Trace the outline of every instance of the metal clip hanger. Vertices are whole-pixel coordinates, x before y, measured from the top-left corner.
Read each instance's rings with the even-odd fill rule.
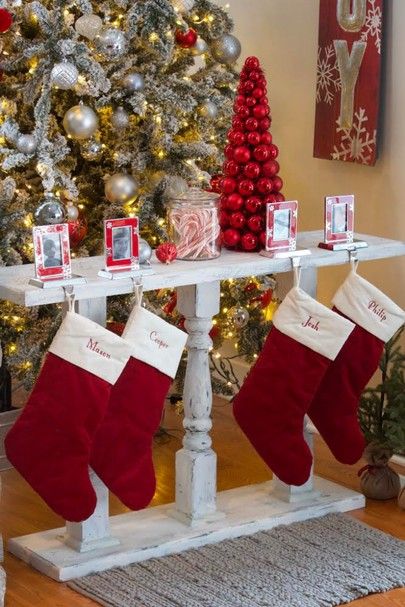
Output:
[[[67,286],[63,286],[63,288],[65,295],[65,300],[68,304],[68,308],[70,312],[74,311],[75,294],[73,285],[65,285]]]
[[[142,302],[143,290],[143,286],[142,277],[140,276],[133,276],[135,277],[131,277],[131,279],[133,286],[133,290],[135,298],[135,305],[139,307],[141,306]]]

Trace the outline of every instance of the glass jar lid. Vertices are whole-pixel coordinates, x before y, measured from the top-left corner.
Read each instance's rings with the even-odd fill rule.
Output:
[[[219,197],[218,193],[206,191],[196,187],[191,187],[183,193],[171,199],[172,202],[182,204],[201,206],[206,205],[211,205],[216,203]]]

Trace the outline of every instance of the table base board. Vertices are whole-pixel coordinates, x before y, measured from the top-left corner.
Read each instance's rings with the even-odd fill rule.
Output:
[[[365,507],[364,495],[315,476],[314,489],[319,493],[317,497],[312,496],[297,503],[287,503],[272,496],[272,482],[238,488],[219,493],[217,500],[218,510],[225,514],[225,518],[200,524],[196,526],[187,526],[166,514],[173,509],[175,504],[154,507],[138,512],[115,516],[110,519],[112,537],[121,541],[118,546],[79,553],[63,544],[64,528],[56,529],[12,539],[7,543],[9,551],[41,572],[58,581],[66,581],[96,572],[178,552],[227,539],[250,534],[280,525],[304,520],[333,512],[343,512]]]

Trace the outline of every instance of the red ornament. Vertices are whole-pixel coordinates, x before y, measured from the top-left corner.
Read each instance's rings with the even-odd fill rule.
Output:
[[[227,205],[228,197],[224,195],[221,195],[219,199],[220,205],[220,209],[225,210],[227,209]]]
[[[250,111],[248,106],[246,105],[243,105],[239,106],[237,110],[236,110],[240,118],[246,118],[250,116]]]
[[[232,125],[235,129],[239,130],[243,130],[245,125],[244,120],[239,117],[240,116],[235,116],[232,120]]]
[[[242,131],[234,129],[231,129],[228,134],[228,138],[231,143],[238,146],[242,145],[245,141],[246,136],[245,135]]]
[[[13,17],[11,13],[6,9],[4,8],[0,8],[0,33],[4,33],[8,31],[10,28],[13,22]]]
[[[253,114],[256,118],[261,119],[266,117],[269,113],[269,107],[263,104],[260,104],[253,107]]]
[[[236,106],[244,105],[246,101],[246,97],[244,95],[240,94],[239,93],[236,97],[234,104]],[[234,108],[235,110],[237,109],[235,108]]]
[[[115,321],[109,321],[106,328],[113,333],[114,333],[119,336],[121,336],[125,328],[125,323],[123,323]]]
[[[227,213],[223,210],[220,210],[219,215],[219,223],[221,228],[225,228],[229,226],[229,217]]]
[[[175,291],[173,292],[172,292],[171,296],[167,303],[162,307],[162,311],[167,315],[172,315],[176,307],[177,303],[177,292]]]
[[[229,210],[236,211],[240,210],[242,207],[244,202],[242,197],[241,195],[236,193],[233,193],[228,196],[227,203],[227,207]]]
[[[236,247],[239,242],[241,237],[239,232],[235,229],[229,228],[230,229],[226,229],[223,233],[222,239],[225,246],[232,247]]]
[[[254,214],[259,213],[262,207],[262,202],[260,198],[256,196],[252,196],[248,198],[247,198],[245,203],[245,207],[248,212]]]
[[[236,229],[239,230],[244,226],[245,222],[245,218],[242,212],[235,212],[231,214],[229,219],[231,227]]]
[[[244,170],[245,175],[250,179],[255,179],[260,175],[261,169],[260,165],[258,163],[254,162],[250,162],[245,165]]]
[[[266,243],[267,237],[266,231],[262,231],[259,236],[259,239],[261,244],[264,248],[266,247]]]
[[[277,161],[273,160],[269,160],[262,165],[262,172],[265,177],[271,177],[275,176],[278,172],[280,168],[279,164]]]
[[[226,194],[231,194],[236,188],[236,181],[234,178],[230,177],[226,177],[221,180],[221,191]]]
[[[259,70],[252,70],[249,76],[250,80],[255,81],[259,80],[260,79],[262,74],[261,73]]]
[[[256,105],[257,101],[253,96],[251,96],[246,98],[246,104],[248,107],[252,107]]]
[[[277,198],[275,193],[267,195],[264,199],[264,204],[272,204],[276,202],[277,202]]]
[[[210,183],[212,191],[219,193],[221,192],[221,187],[220,187],[222,176],[218,175],[215,175],[211,177]]]
[[[259,123],[260,128],[262,131],[266,131],[270,128],[271,122],[271,121],[268,116],[265,118],[261,119]]]
[[[251,154],[249,148],[245,146],[240,146],[235,148],[233,152],[233,156],[234,160],[242,164],[243,164],[247,163],[250,159]]]
[[[173,262],[177,257],[177,249],[175,243],[163,243],[158,246],[155,252],[158,260],[162,263],[169,264]]]
[[[280,202],[285,201],[285,196],[283,194],[279,193],[277,193],[276,196],[276,202]]]
[[[186,49],[190,48],[194,46],[197,40],[197,32],[191,28],[185,31],[183,30],[176,30],[175,35],[175,39],[177,43],[181,47]]]
[[[233,160],[231,160],[224,163],[224,173],[228,176],[234,177],[238,174],[240,169],[240,165],[236,162]]]
[[[233,145],[229,144],[225,146],[224,153],[227,159],[229,160],[233,159],[234,155],[234,149]]]
[[[253,154],[256,160],[261,161],[259,162],[264,162],[270,158],[270,147],[262,144],[258,146],[254,150]]]
[[[244,179],[238,183],[238,190],[241,195],[244,196],[250,196],[254,191],[255,187],[254,182],[248,179]]]
[[[264,95],[264,89],[260,87],[256,87],[252,92],[252,96],[258,99],[262,98]]]
[[[259,192],[263,194],[268,194],[272,191],[273,187],[273,183],[271,179],[264,177],[258,180],[256,184],[256,187]]]
[[[80,244],[87,234],[88,228],[86,219],[83,215],[79,214],[79,216],[76,220],[68,221],[68,229],[71,248],[75,248]]]
[[[276,145],[272,144],[268,147],[270,147],[270,155],[272,159],[274,159],[278,157],[279,151],[278,147]]]
[[[251,132],[249,132],[247,136],[247,142],[251,145],[256,146],[260,144],[261,142],[261,136],[259,132],[255,131]]]
[[[268,132],[264,132],[266,133],[262,133],[260,137],[260,142],[265,145],[270,145],[272,142],[272,135]]]
[[[250,232],[244,233],[241,239],[241,245],[243,250],[248,251],[252,251],[256,249],[258,245],[258,239],[256,235]]]
[[[260,232],[262,228],[262,222],[263,224],[262,218],[258,215],[252,215],[247,221],[247,225],[249,229],[253,232]]]
[[[283,181],[279,176],[275,176],[272,181],[273,185],[273,190],[275,190],[277,192],[281,190],[283,186]]]
[[[252,81],[248,80],[245,82],[244,83],[242,88],[245,93],[250,93],[255,89],[255,85]]]
[[[258,69],[260,64],[258,58],[254,56],[250,56],[252,57],[248,57],[245,62],[245,67],[250,70],[256,70]]]
[[[251,117],[247,119],[245,123],[246,129],[250,131],[255,131],[258,129],[259,123],[257,119],[252,117]]]

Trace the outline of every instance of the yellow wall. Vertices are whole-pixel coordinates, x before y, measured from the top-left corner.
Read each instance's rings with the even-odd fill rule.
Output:
[[[404,218],[405,214],[405,40],[401,26],[405,23],[405,0],[392,0],[387,3],[386,53],[384,60],[384,77],[382,133],[380,158],[374,168],[348,163],[315,159],[312,155],[314,124],[316,69],[319,5],[318,0],[230,0],[230,14],[235,19],[236,33],[243,45],[243,57],[258,55],[267,74],[273,122],[271,129],[275,142],[280,148],[281,175],[285,182],[284,194],[290,199],[298,199],[301,205],[300,230],[321,229],[323,219],[323,197],[327,195],[355,193],[357,202],[356,231],[405,240]],[[400,306],[405,307],[405,258],[361,264],[359,271],[397,301]],[[319,297],[327,303],[345,272],[343,268],[320,271]],[[227,0],[218,3],[224,5]]]

